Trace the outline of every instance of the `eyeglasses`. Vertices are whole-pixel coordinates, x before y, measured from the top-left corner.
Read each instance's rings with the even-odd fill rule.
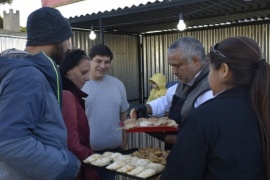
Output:
[[[210,51],[210,54],[212,52],[217,55],[219,55],[223,57],[228,58],[219,51],[217,50],[216,49],[218,45],[218,43],[217,43],[213,46],[212,47]]]

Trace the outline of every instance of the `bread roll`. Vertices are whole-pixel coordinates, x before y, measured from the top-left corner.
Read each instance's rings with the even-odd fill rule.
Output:
[[[142,121],[139,123],[140,127],[149,127],[154,125],[152,121],[149,121],[145,120],[147,121]]]
[[[106,157],[102,156],[96,160],[91,162],[91,164],[97,166],[102,167],[111,163],[112,159],[110,157]]]
[[[137,176],[143,178],[147,178],[154,175],[155,173],[156,175],[156,171],[152,169],[146,168],[148,169],[144,169],[143,171],[136,175]]]
[[[103,155],[99,154],[93,154],[91,155],[82,162],[86,163],[90,163],[94,161]]]
[[[146,168],[143,166],[138,166],[136,167],[132,170],[129,172],[127,172],[127,174],[134,175],[138,174],[144,170]]]
[[[162,172],[165,167],[164,165],[157,163],[151,163],[147,164],[146,168],[152,169],[156,171],[158,173]]]
[[[134,169],[134,166],[130,164],[125,164],[125,165],[115,171],[117,171],[123,173],[127,173]]]
[[[135,109],[131,109],[130,114],[130,118],[133,119],[137,119],[137,114]]]
[[[116,170],[120,168],[124,165],[125,165],[125,162],[123,161],[116,161],[106,167],[108,169],[112,170]]]
[[[107,151],[103,153],[103,156],[108,156],[109,157],[114,153],[112,152]]]
[[[124,121],[124,123],[125,127],[124,125],[125,130],[139,126],[138,125],[138,121],[137,123],[136,119],[128,119]]]

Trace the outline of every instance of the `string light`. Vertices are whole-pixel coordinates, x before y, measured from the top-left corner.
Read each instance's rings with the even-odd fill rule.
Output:
[[[195,11],[189,12],[191,13],[187,13],[184,15],[188,15],[193,14],[197,12],[201,11],[214,7],[218,5],[222,5],[221,4],[229,2],[231,0],[224,0],[218,3],[215,3],[209,6],[207,6],[203,8],[199,9]],[[177,26],[177,29],[181,31],[185,30],[186,29],[186,25],[183,19],[182,13],[180,13],[179,16],[179,22]],[[253,1],[251,0],[242,0],[245,1]]]
[[[91,25],[91,31],[89,35],[89,37],[92,41],[93,40],[96,38],[96,35],[93,28],[93,25]]]
[[[177,26],[178,30],[182,31],[186,29],[186,25],[183,19],[182,13],[180,13],[179,16],[179,22]]]

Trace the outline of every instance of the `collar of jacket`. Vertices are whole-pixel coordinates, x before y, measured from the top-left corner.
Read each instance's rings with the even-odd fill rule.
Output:
[[[65,76],[60,77],[62,78],[63,91],[64,90],[66,90],[72,92],[72,94],[73,94],[78,98],[80,99],[83,98],[87,97],[88,95],[81,90],[69,79]]]

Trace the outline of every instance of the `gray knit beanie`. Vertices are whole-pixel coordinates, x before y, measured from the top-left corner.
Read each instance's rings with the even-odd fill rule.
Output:
[[[72,32],[70,24],[67,19],[65,19],[61,13],[56,9],[49,7],[43,7],[41,8],[36,10],[29,15],[27,21],[27,28],[26,26],[27,34],[27,41],[26,46],[33,46],[48,45],[57,44],[62,42],[68,39],[72,36]]]

